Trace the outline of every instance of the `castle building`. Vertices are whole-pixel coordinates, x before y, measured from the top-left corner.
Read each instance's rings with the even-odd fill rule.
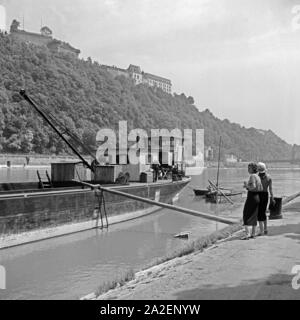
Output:
[[[80,53],[80,50],[73,47],[67,43],[53,38],[51,29],[46,26],[42,27],[39,33],[35,33],[22,30],[19,30],[19,26],[20,24],[17,20],[13,20],[10,29],[10,36],[15,40],[16,40],[33,44],[37,46],[45,46],[53,52],[62,52],[62,53],[74,55],[78,57]]]
[[[14,40],[18,40],[24,42],[31,43],[38,46],[47,46],[49,42],[53,41],[52,40],[52,36],[45,36],[41,34],[29,32],[21,30],[17,30],[15,31],[11,31],[10,35]]]
[[[47,46],[51,51],[55,52],[59,52],[67,54],[72,54],[78,57],[80,53],[80,50],[73,47],[68,43],[60,41],[60,40],[53,39],[53,41],[52,41],[47,44]]]
[[[143,83],[143,74],[140,67],[130,64],[130,65],[127,70],[127,72],[129,73],[130,79],[131,77],[134,81],[136,85]]]
[[[100,66],[104,69],[114,77],[118,76],[122,76],[121,75],[126,77],[127,78],[131,77],[130,76],[127,70],[126,69],[122,69],[115,66],[112,66],[102,65]]]
[[[170,80],[165,78],[147,73],[144,73],[143,76],[143,82],[148,84],[149,86],[153,86],[161,88],[164,91],[170,94],[171,94],[172,85]]]
[[[171,80],[158,76],[148,73],[143,72],[139,66],[133,65],[131,63],[127,69],[122,69],[115,66],[101,65],[102,69],[103,68],[110,73],[114,77],[122,75],[133,80],[136,85],[143,83],[153,87],[161,88],[164,92],[166,92],[170,94],[172,93],[172,85]]]

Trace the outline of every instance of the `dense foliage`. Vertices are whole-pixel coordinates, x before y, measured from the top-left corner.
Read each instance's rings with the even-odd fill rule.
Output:
[[[220,134],[223,140],[223,149],[227,154],[232,153],[245,160],[258,158],[271,159],[277,159],[290,158],[292,147],[270,131],[257,130],[253,128],[247,129],[227,120],[220,121],[208,110],[201,112],[195,107],[193,97],[187,97],[183,94],[170,95],[158,89],[151,88],[145,85],[135,86],[130,79],[123,77],[114,78],[97,63],[89,58],[85,61],[72,56],[59,53],[52,53],[48,49],[14,41],[7,35],[0,34],[0,152],[14,152],[57,153],[70,152],[65,145],[26,102],[20,99],[18,93],[20,89],[25,87],[28,93],[39,104],[54,112],[68,127],[77,133],[86,145],[94,145],[95,137],[97,130],[102,127],[117,128],[118,120],[127,120],[129,129],[134,128],[164,128],[171,129],[178,128],[205,129],[205,146],[212,146],[216,151]]]

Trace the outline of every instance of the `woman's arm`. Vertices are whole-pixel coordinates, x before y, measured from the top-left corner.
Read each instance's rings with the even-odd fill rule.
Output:
[[[272,184],[272,180],[270,177],[269,187],[269,191],[271,200],[273,200],[273,191]]]
[[[257,187],[257,183],[255,178],[254,175],[251,175],[250,177],[247,185],[246,188],[249,191],[255,191]]]

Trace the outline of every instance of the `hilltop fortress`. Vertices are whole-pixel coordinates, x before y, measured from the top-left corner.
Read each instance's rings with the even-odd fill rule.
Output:
[[[73,55],[79,58],[80,50],[73,47],[70,44],[53,38],[51,29],[45,25],[40,29],[40,33],[34,33],[19,29],[20,24],[17,20],[13,20],[10,29],[10,35],[13,39],[24,42],[33,44],[39,46],[44,46],[53,52],[60,52]],[[133,80],[136,85],[143,83],[148,85],[152,87],[159,88],[165,92],[171,94],[172,92],[172,85],[171,80],[155,75],[142,71],[140,67],[135,65],[130,64],[130,66],[126,69],[122,69],[115,66],[99,65],[113,76],[117,76],[122,75]]]
[[[10,29],[10,35],[13,39],[25,42],[34,44],[38,46],[45,46],[53,52],[60,52],[68,54],[74,55],[78,57],[80,53],[80,50],[73,47],[67,43],[53,38],[51,29],[46,26],[41,28],[40,33],[36,33],[30,32],[23,30],[19,30],[20,23],[16,20],[13,20]]]

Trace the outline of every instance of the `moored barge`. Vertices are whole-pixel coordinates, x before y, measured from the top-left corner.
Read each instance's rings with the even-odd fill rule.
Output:
[[[110,193],[104,191],[102,199],[98,190],[93,190],[78,185],[74,182],[73,186],[63,186],[44,189],[39,189],[38,183],[28,183],[0,184],[0,248],[9,247],[40,240],[95,228],[102,228],[120,222],[140,217],[155,212],[159,207]],[[166,203],[172,203],[182,190],[189,182],[190,178],[184,178],[179,181],[173,181],[168,180],[150,183],[132,183],[128,185],[107,185],[106,187],[142,197]],[[105,213],[101,206],[105,200]]]
[[[190,178],[184,176],[183,170],[178,171],[178,164],[174,160],[174,152],[166,157],[172,156],[173,163],[168,163],[167,167],[160,167],[162,181],[158,179],[158,165],[151,171],[150,164],[145,165],[140,162],[134,165],[130,164],[100,164],[92,152],[84,145],[76,134],[72,132],[53,114],[44,108],[36,105],[27,95],[23,89],[20,94],[42,117],[78,157],[81,162],[71,163],[51,163],[51,179],[46,170],[47,178],[44,182],[38,170],[37,173],[39,182],[25,183],[0,183],[0,249],[40,240],[95,228],[104,228],[112,224],[136,218],[153,212],[159,209],[158,202],[171,204],[180,192],[189,183]],[[81,155],[78,148],[90,155],[93,161],[91,162]],[[163,156],[162,152],[159,148],[157,156],[161,161]],[[96,184],[106,187],[101,189],[90,187]],[[124,194],[114,194],[110,190],[120,191]],[[134,195],[136,199],[129,198],[126,194]],[[143,202],[143,198],[155,201]]]

